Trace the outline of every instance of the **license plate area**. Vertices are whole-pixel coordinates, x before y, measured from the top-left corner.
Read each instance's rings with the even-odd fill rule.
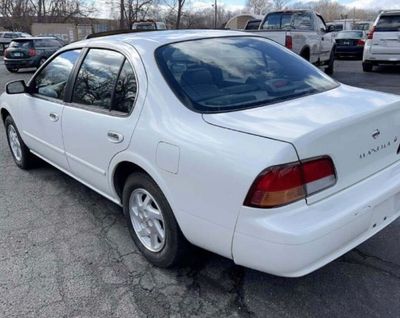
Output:
[[[389,198],[384,201],[373,207],[373,213],[371,221],[371,226],[372,228],[379,227],[381,224],[386,222],[400,210],[400,193],[397,193],[397,194]]]
[[[14,52],[12,56],[15,57],[21,57],[24,55],[22,53],[16,52],[15,53]]]

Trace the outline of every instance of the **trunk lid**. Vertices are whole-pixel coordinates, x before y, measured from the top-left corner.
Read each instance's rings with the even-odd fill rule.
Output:
[[[6,52],[6,58],[11,59],[20,59],[29,58],[30,56],[28,51],[34,48],[33,42],[32,40],[20,39],[16,39],[18,40],[13,40],[10,44]]]
[[[350,186],[387,167],[400,159],[398,152],[400,137],[400,96],[382,93],[342,85],[337,88],[326,92],[264,107],[227,113],[203,114],[204,120],[213,125],[290,143],[295,147],[300,160],[327,155],[331,157],[335,165],[337,176],[337,182],[335,186],[309,197],[306,202],[312,203]]]
[[[382,15],[379,19],[374,31],[372,42],[371,52],[375,54],[400,54],[400,13],[398,14]]]

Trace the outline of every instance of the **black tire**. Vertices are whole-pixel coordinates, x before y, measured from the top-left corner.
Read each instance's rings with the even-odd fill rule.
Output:
[[[17,73],[19,69],[17,68],[11,68],[6,66],[7,70],[12,73]]]
[[[334,71],[334,67],[335,53],[335,48],[333,48],[330,54],[330,58],[328,62],[328,66],[325,69],[325,73],[329,75],[333,75]]]
[[[372,72],[373,68],[373,64],[369,62],[364,62],[362,63],[363,71],[366,72]]]
[[[20,168],[25,170],[30,168],[34,165],[35,159],[35,158],[23,141],[21,138],[20,134],[11,116],[7,116],[4,122],[5,127],[6,131],[8,146],[9,144],[10,151],[17,166]],[[19,159],[17,158],[12,150],[10,142],[9,129],[11,125],[14,129],[17,135],[18,140],[20,144],[21,152],[21,158]]]
[[[177,223],[172,210],[166,198],[156,183],[145,173],[134,173],[128,177],[124,187],[122,196],[123,202],[123,209],[128,225],[130,233],[137,247],[149,262],[158,267],[167,268],[180,264],[184,259],[184,257],[189,250],[190,244],[185,238],[180,229]],[[162,214],[165,234],[165,243],[161,250],[156,252],[150,251],[140,240],[135,230],[130,216],[129,205],[131,194],[137,189],[144,189],[153,197],[160,209]]]

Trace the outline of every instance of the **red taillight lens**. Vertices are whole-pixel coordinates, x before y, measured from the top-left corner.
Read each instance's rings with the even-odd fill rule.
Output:
[[[375,31],[375,27],[374,26],[368,34],[368,39],[373,39],[373,35]]]
[[[288,35],[286,35],[285,40],[285,47],[289,49],[292,49],[293,47],[292,36]]]
[[[254,207],[263,208],[271,208],[285,205],[304,198],[315,193],[332,186],[336,183],[336,176],[334,166],[332,160],[328,157],[308,160],[302,162],[280,165],[268,168],[261,173],[256,179],[251,187],[243,205]]]
[[[29,48],[28,55],[31,57],[36,56],[36,50],[32,48],[30,50]]]
[[[365,45],[365,41],[360,39],[359,41],[358,39],[357,46],[364,46]]]

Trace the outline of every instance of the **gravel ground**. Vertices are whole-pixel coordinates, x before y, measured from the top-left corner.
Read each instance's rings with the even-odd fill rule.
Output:
[[[132,243],[120,208],[64,174],[44,163],[34,170],[22,171],[14,165],[6,143],[4,130],[0,129],[0,317],[260,317],[400,317],[400,220],[395,222],[377,235],[352,251],[321,269],[303,278],[289,279],[276,277],[234,265],[232,261],[206,252],[199,251],[188,266],[180,269],[164,270],[153,267],[144,260]],[[338,61],[335,78],[348,84],[396,93],[400,93],[400,69],[384,68],[381,73],[362,73],[360,61]],[[33,73],[9,74],[0,61],[0,86],[2,90],[6,82],[18,78],[29,78]]]

